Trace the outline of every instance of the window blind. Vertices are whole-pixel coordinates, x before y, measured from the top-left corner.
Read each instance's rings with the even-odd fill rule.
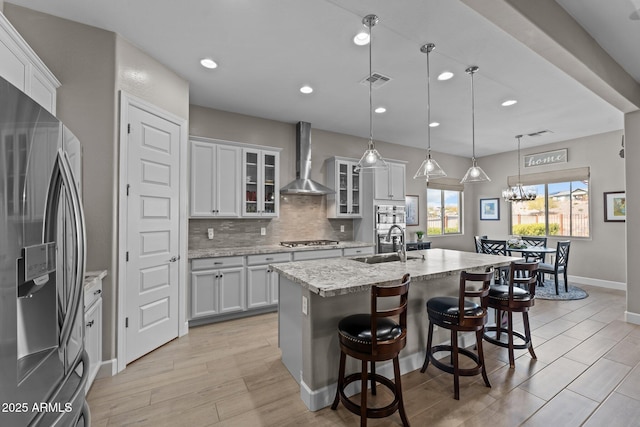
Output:
[[[464,185],[460,183],[460,179],[445,177],[443,178],[439,178],[435,180],[427,182],[427,188],[432,189],[440,190],[459,191],[464,191]]]
[[[590,173],[590,167],[584,167],[576,168],[552,171],[528,174],[522,174],[521,176],[520,183],[524,185],[533,185],[558,182],[581,181],[589,179]],[[508,177],[507,181],[509,186],[515,186],[518,182],[518,175]]]

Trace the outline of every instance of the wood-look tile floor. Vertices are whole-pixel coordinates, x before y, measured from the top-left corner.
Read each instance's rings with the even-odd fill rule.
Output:
[[[590,294],[587,299],[575,301],[537,301],[530,314],[534,346],[538,359],[533,361],[526,350],[517,352],[516,369],[509,369],[507,351],[485,342],[486,361],[492,388],[485,387],[480,376],[461,378],[461,399],[453,400],[453,377],[430,366],[425,374],[415,371],[402,377],[406,411],[412,426],[604,426],[638,426],[640,421],[640,327],[624,322],[625,292],[582,286]],[[192,328],[187,336],[175,340],[129,365],[125,371],[116,376],[96,380],[88,396],[94,427],[113,426],[240,426],[356,426],[360,420],[340,405],[336,412],[328,408],[310,413],[300,399],[298,386],[281,362],[277,341],[277,317],[276,313]],[[401,426],[399,415],[395,414],[387,419],[369,420],[369,426]],[[384,402],[385,394],[379,393],[378,399]]]

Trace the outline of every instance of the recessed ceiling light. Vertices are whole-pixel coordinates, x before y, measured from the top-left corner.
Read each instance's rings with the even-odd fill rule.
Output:
[[[211,69],[214,69],[218,67],[218,64],[213,60],[209,58],[205,58],[200,61],[200,62],[203,67]]]
[[[437,127],[441,124],[438,122],[432,122],[428,125],[431,127]]]
[[[302,92],[304,94],[309,94],[313,92],[313,88],[307,85],[305,85],[300,88],[300,92]]]
[[[501,103],[502,106],[511,106],[517,103],[519,101],[515,100],[507,100]]]
[[[384,107],[377,107],[374,111],[379,114],[384,113],[386,112],[386,108]]]
[[[444,72],[442,72],[437,78],[437,79],[442,81],[451,79],[454,75],[452,72],[446,71]]]
[[[368,33],[363,31],[354,36],[353,42],[357,45],[360,46],[366,45],[369,43],[370,37]]]

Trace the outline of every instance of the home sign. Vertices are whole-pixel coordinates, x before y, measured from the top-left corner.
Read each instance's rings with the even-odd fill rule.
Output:
[[[559,150],[551,151],[540,153],[533,154],[524,156],[524,167],[532,167],[537,166],[548,165],[558,163],[567,163],[567,149],[561,149]]]

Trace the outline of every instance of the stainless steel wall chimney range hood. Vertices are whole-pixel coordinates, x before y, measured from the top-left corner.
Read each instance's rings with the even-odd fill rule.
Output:
[[[310,179],[311,167],[311,124],[307,122],[298,122],[296,126],[296,179],[280,189],[281,194],[319,195],[334,194],[335,191]]]

